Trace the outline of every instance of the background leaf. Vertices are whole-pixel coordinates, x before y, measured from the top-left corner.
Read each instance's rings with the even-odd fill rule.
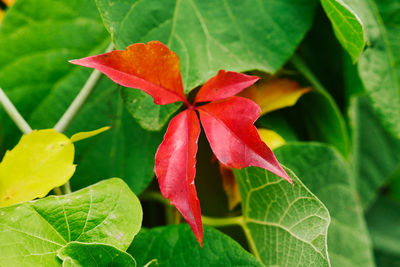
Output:
[[[120,1],[96,0],[97,4],[106,27],[111,34],[116,48],[125,49],[129,44],[154,40],[159,40],[165,44],[180,57],[183,82],[186,92],[203,83],[216,74],[219,69],[223,69],[238,72],[257,69],[275,73],[291,55],[311,25],[316,2],[311,0],[259,1],[248,1],[237,3],[229,1],[167,0],[161,5],[152,1],[138,1],[124,0]],[[159,113],[167,113],[165,110]]]
[[[357,61],[364,48],[365,44],[364,27],[362,23],[356,14],[347,6],[340,0],[321,0],[321,3],[324,9],[332,24],[333,29],[336,37],[339,41],[345,50],[349,53],[352,58],[353,62]]]
[[[296,266],[300,265],[313,266],[330,266],[327,249],[327,234],[330,217],[327,209],[300,181],[290,170],[286,169],[293,182],[293,185],[277,176],[270,173],[260,168],[250,167],[235,171],[241,195],[244,225],[244,230],[249,241],[249,246],[258,259],[267,266]]]
[[[89,76],[90,70],[71,65],[68,60],[103,52],[110,39],[103,25],[94,2],[90,0],[61,0],[55,1],[47,0],[38,2],[33,0],[20,0],[8,11],[10,16],[5,20],[0,29],[0,85],[33,128],[40,129],[53,127],[72,101]],[[124,178],[136,194],[142,192],[154,176],[154,155],[157,147],[162,139],[163,132],[148,133],[136,123],[125,109],[119,95],[119,88],[107,78],[103,78],[65,133],[69,136],[81,131],[88,131],[109,125],[113,128],[101,135],[79,143],[76,153],[77,172],[71,181],[73,188],[78,189],[99,181],[105,178],[117,176]],[[2,146],[8,148],[16,143],[20,135],[18,130],[2,110],[0,117],[1,124]]]
[[[164,227],[158,227],[151,230],[141,230],[128,250],[136,259],[139,267],[156,258],[159,266],[252,266],[263,266],[255,258],[255,257],[243,249],[236,241],[216,230],[210,227],[204,226],[204,239],[203,248],[200,247],[192,233],[190,226],[186,225],[172,225]]]
[[[364,209],[367,209],[377,196],[381,187],[389,182],[390,179],[400,167],[400,140],[393,137],[386,132],[372,109],[367,98],[361,96],[352,99],[349,111],[352,130],[353,147],[352,163],[355,175],[358,193]]]
[[[56,251],[71,241],[96,242],[112,245],[123,250],[127,249],[135,235],[141,227],[142,213],[140,202],[121,179],[110,179],[65,196],[52,196],[39,200],[0,209],[0,240],[3,245],[0,256],[0,265],[37,266],[41,265],[52,266],[58,263]]]
[[[328,230],[328,250],[332,265],[333,267],[374,266],[374,261],[372,251],[372,245],[368,233],[361,206],[357,199],[356,187],[354,178],[347,164],[337,151],[327,145],[315,143],[291,143],[278,148],[275,153],[280,161],[287,166],[297,174],[308,188],[325,204],[329,211],[331,218],[331,223]]]
[[[95,266],[121,267],[122,266],[136,266],[136,262],[133,257],[124,251],[112,246],[104,244],[85,243],[77,242],[70,242],[65,246],[60,249],[57,254],[58,257],[63,260],[63,267],[72,266],[80,267]]]
[[[371,0],[369,1],[343,0],[341,1],[357,14],[365,28],[367,43],[366,49],[359,58],[358,69],[363,84],[379,119],[390,133],[400,139],[400,52],[400,40],[398,37],[400,33],[400,6],[397,1],[386,0],[382,1]]]

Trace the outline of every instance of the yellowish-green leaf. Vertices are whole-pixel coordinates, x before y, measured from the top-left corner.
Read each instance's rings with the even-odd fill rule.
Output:
[[[104,127],[97,130],[78,133],[69,138],[53,129],[35,130],[28,134],[22,136],[21,140],[11,151],[7,151],[0,165],[0,207],[4,206],[8,206],[46,196],[51,189],[63,185],[71,178],[75,171],[76,165],[73,164],[75,151],[74,142],[94,136],[109,129],[111,127]]]
[[[7,151],[0,165],[0,206],[8,206],[37,198],[43,197],[53,188],[62,185],[68,181],[75,171],[75,165],[73,164],[74,156],[74,146],[70,139],[64,135],[55,131],[54,129],[48,129],[44,130],[35,130],[29,134],[23,135],[19,142],[11,151]]]
[[[260,113],[263,115],[269,112],[286,107],[293,106],[302,95],[310,91],[312,89],[309,87],[305,88],[301,88],[297,82],[287,79],[281,79],[276,78],[267,80],[252,86],[247,89],[240,94],[239,95],[250,99],[257,103],[261,108],[262,112]]]
[[[286,143],[284,139],[279,134],[274,131],[266,129],[260,128],[259,127],[258,132],[262,140],[263,141],[267,144],[270,149],[273,150],[285,144]]]
[[[0,9],[0,23],[3,19],[4,15],[4,11]]]
[[[101,133],[110,129],[111,128],[110,126],[106,126],[96,130],[84,132],[80,132],[75,134],[71,137],[71,142],[76,142],[81,140],[86,139]]]

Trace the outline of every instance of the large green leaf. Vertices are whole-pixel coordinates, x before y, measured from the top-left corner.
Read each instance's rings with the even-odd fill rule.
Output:
[[[115,45],[120,50],[133,43],[160,40],[180,56],[183,82],[186,92],[203,83],[217,73],[220,68],[233,71],[244,71],[257,69],[269,72],[276,72],[291,55],[311,25],[316,2],[312,0],[244,1],[206,0],[167,0],[163,2],[146,0],[96,0],[105,25],[111,34]],[[160,116],[153,118],[155,122],[162,121],[161,117],[170,114],[165,107],[158,107]],[[151,103],[150,97],[138,92],[138,103]],[[147,105],[150,110],[155,109],[151,105]]]
[[[242,200],[243,220],[243,228],[249,242],[249,246],[258,259],[267,266],[330,266],[327,248],[327,234],[330,218],[328,211],[318,198],[313,195],[289,169],[286,169],[293,182],[293,186],[285,180],[260,168],[252,167],[234,171],[238,182]]]
[[[1,244],[0,265],[9,266],[59,266],[56,254],[58,250],[71,241],[77,241],[89,243],[96,242],[111,245],[123,250],[127,249],[134,237],[141,227],[142,213],[140,202],[125,183],[119,179],[110,179],[65,196],[52,196],[38,200],[0,209],[0,238]]]
[[[74,241],[69,243],[58,251],[57,256],[63,260],[63,267],[80,267],[97,266],[120,267],[126,266],[132,267],[136,266],[136,262],[133,257],[124,251],[112,246],[104,244],[90,243],[86,243],[78,242]]]
[[[68,63],[68,60],[85,56],[102,51],[108,43],[108,37],[95,6],[92,0],[61,0],[57,1],[49,0],[40,1],[30,0],[19,0],[9,11],[0,29],[0,85],[4,90],[25,118],[29,119],[31,113],[50,95],[57,93],[56,86],[72,74],[73,65]],[[1,130],[7,141],[17,137],[16,128],[4,112],[1,112]],[[69,102],[77,93],[80,87],[74,87],[71,95],[64,95],[53,104],[54,112],[59,113],[58,102]]]
[[[65,111],[89,76],[90,70],[70,64],[68,60],[102,52],[109,40],[93,0],[70,0],[47,1],[19,0],[12,8],[0,31],[0,84],[34,129],[52,128]],[[67,136],[82,131],[95,129],[111,124],[112,129],[100,136],[78,143],[76,159],[78,166],[77,171],[71,182],[76,189],[87,186],[104,178],[118,176],[126,180],[135,193],[143,191],[153,177],[154,156],[157,145],[161,142],[163,133],[159,132],[149,134],[140,127],[125,110],[119,96],[119,86],[104,78],[67,130]],[[9,147],[19,138],[19,132],[8,117],[1,111],[1,130]]]
[[[332,24],[333,29],[335,34],[341,45],[345,48],[352,58],[354,63],[357,60],[364,48],[365,44],[364,28],[362,23],[355,13],[347,6],[340,0],[321,0],[321,3],[324,9]]]
[[[371,107],[366,97],[354,97],[351,102],[351,106],[349,111],[352,130],[353,148],[352,164],[354,169],[358,193],[364,208],[367,208],[373,202],[382,186],[389,182],[390,178],[400,167],[400,141],[390,135],[384,130]]]
[[[304,183],[327,207],[331,216],[331,223],[328,230],[328,249],[331,262],[333,267],[374,266],[372,247],[364,219],[361,206],[356,197],[356,188],[354,178],[347,164],[341,156],[332,148],[326,145],[315,143],[291,143],[279,148],[274,151],[280,161],[291,169],[301,178]]]
[[[358,69],[363,84],[371,100],[373,106],[384,126],[388,130],[395,136],[400,138],[400,38],[400,6],[398,0],[382,0],[378,1],[374,0],[363,1],[355,0],[342,0],[359,18],[365,27],[365,33],[367,41],[367,45],[365,50],[359,58]]]
[[[203,248],[200,247],[188,225],[170,225],[170,226],[154,228],[151,230],[142,230],[137,236],[128,251],[128,252],[134,256],[137,261],[139,266],[142,266],[154,259],[156,259],[159,266],[240,266],[262,266],[256,259],[256,258],[246,251],[237,243],[232,239],[220,232],[210,227],[204,226],[204,239]]]

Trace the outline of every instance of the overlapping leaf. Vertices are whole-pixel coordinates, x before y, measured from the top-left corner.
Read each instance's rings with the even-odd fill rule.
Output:
[[[331,262],[333,267],[374,266],[374,262],[371,242],[363,215],[361,203],[358,202],[355,180],[349,167],[339,153],[332,148],[324,144],[314,143],[289,143],[275,150],[278,159],[293,170],[302,180],[307,187],[325,204],[329,211],[331,218],[331,223],[328,230],[328,250]]]
[[[2,245],[0,257],[0,264],[6,266],[61,266],[56,255],[58,250],[71,241],[78,241],[88,243],[96,242],[110,245],[122,250],[126,250],[134,237],[141,227],[142,213],[140,202],[121,179],[110,179],[65,196],[53,196],[38,200],[0,209],[0,238]]]
[[[242,226],[248,240],[249,246],[254,255],[266,266],[330,266],[327,248],[327,234],[330,218],[328,211],[319,199],[310,192],[292,172],[288,171],[294,185],[292,185],[260,168],[252,167],[234,171],[238,182],[242,199],[243,221]]]
[[[150,230],[141,230],[128,250],[136,259],[139,266],[143,266],[151,260],[156,259],[159,266],[199,266],[203,267],[214,266],[250,266],[261,267],[262,265],[257,261],[255,257],[242,248],[238,243],[224,234],[208,226],[204,226],[204,244],[202,249],[197,245],[195,239],[190,233],[190,228],[185,225],[170,225],[170,226],[154,228]]]
[[[73,164],[75,152],[73,142],[88,138],[109,129],[109,127],[104,127],[98,130],[74,134],[70,139],[52,129],[42,130],[35,130],[29,134],[23,135],[18,145],[6,153],[0,164],[0,206],[8,206],[37,198],[44,197],[52,188],[65,184],[71,177],[74,174],[76,165]]]
[[[357,16],[363,25],[367,44],[365,50],[359,58],[358,65],[358,70],[363,84],[375,110],[380,120],[386,129],[395,137],[400,138],[400,66],[400,42],[398,37],[400,32],[398,16],[400,9],[397,1],[379,1],[373,0],[367,1],[345,0],[340,1]],[[352,24],[343,24],[343,28],[347,28],[352,27]],[[345,31],[351,31],[350,28]]]
[[[65,246],[58,250],[57,255],[63,262],[63,267],[80,267],[97,266],[120,267],[124,266],[128,267],[136,267],[136,262],[134,258],[130,255],[124,251],[112,246],[104,244],[94,243],[85,243],[79,242],[73,241],[75,242],[70,242]]]

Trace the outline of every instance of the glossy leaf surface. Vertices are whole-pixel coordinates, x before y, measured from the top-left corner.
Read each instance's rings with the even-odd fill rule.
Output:
[[[256,76],[251,76],[240,73],[228,71],[220,70],[217,75],[208,80],[200,89],[195,98],[195,102],[204,102],[220,100],[228,98],[233,96],[239,93],[243,90],[255,83],[260,78]]]
[[[139,43],[128,46],[125,51],[121,50],[115,50],[104,54],[70,61],[71,63],[87,67],[94,68],[105,74],[111,79],[122,86],[139,89],[151,95],[154,99],[154,103],[161,105],[168,104],[179,101],[185,101],[185,95],[183,89],[178,56],[162,43],[158,41],[152,41],[145,44]]]
[[[250,266],[261,267],[262,265],[256,259],[256,258],[244,249],[235,241],[229,237],[213,228],[206,226],[204,228],[204,243],[201,249],[196,240],[191,233],[191,229],[186,225],[170,225],[170,226],[154,228],[150,230],[142,230],[135,238],[132,244],[127,251],[134,256],[138,263],[138,266],[142,266],[151,260],[156,259],[159,266],[198,266],[202,267],[215,266]]]
[[[73,241],[75,242],[70,242],[65,246],[58,250],[57,255],[63,262],[63,267],[80,267],[97,266],[120,267],[124,266],[129,267],[136,267],[136,262],[133,257],[124,251],[112,246],[104,244],[94,243],[85,243],[79,242]]]
[[[164,197],[170,199],[170,203],[174,205],[181,213],[191,227],[200,244],[202,244],[203,232],[201,217],[200,204],[198,199],[194,182],[196,174],[196,163],[197,143],[200,132],[200,125],[195,111],[191,110],[186,110],[179,114],[171,120],[163,141],[159,147],[156,154],[155,171],[158,179],[161,192]]]
[[[109,179],[79,191],[63,196],[53,196],[38,200],[0,209],[0,238],[2,245],[0,260],[0,264],[6,266],[60,266],[56,255],[58,250],[71,241],[78,241],[88,243],[97,242],[111,245],[123,250],[127,249],[133,238],[141,227],[142,213],[140,202],[125,183],[119,179]]]
[[[398,15],[400,11],[400,7],[397,1],[380,1],[374,0],[368,1],[342,0],[359,18],[365,27],[365,32],[367,44],[365,51],[361,55],[358,62],[358,69],[362,82],[371,101],[373,108],[384,127],[388,131],[397,138],[400,138],[400,48],[400,41],[398,37],[400,33],[400,22]]]
[[[268,170],[290,181],[289,177],[279,164],[272,152],[262,140],[253,124],[260,114],[260,109],[253,101],[240,97],[234,97],[227,100],[211,103],[198,108],[202,125],[205,131],[208,140],[215,155],[219,161],[228,166],[235,168],[242,168],[250,166],[257,166]]]
[[[350,267],[357,266],[374,267],[374,260],[372,250],[372,244],[368,232],[362,210],[362,206],[358,199],[354,176],[347,163],[339,153],[334,149],[326,144],[314,143],[302,143],[289,143],[281,147],[274,151],[278,159],[284,164],[289,167],[301,178],[304,183],[326,206],[329,211],[331,217],[331,221],[328,231],[328,250],[331,262],[333,267]]]
[[[249,242],[249,246],[256,257],[266,266],[330,266],[327,243],[327,235],[330,218],[328,211],[319,199],[309,191],[291,171],[287,169],[293,184],[288,183],[279,177],[255,166],[239,170],[234,170],[238,182],[242,200],[243,228]]]
[[[339,41],[343,47],[350,55],[353,61],[355,63],[362,52],[364,48],[366,40],[365,39],[364,26],[361,21],[357,14],[344,3],[350,1],[334,0],[321,0],[321,4],[325,11],[332,24],[336,37]]]

